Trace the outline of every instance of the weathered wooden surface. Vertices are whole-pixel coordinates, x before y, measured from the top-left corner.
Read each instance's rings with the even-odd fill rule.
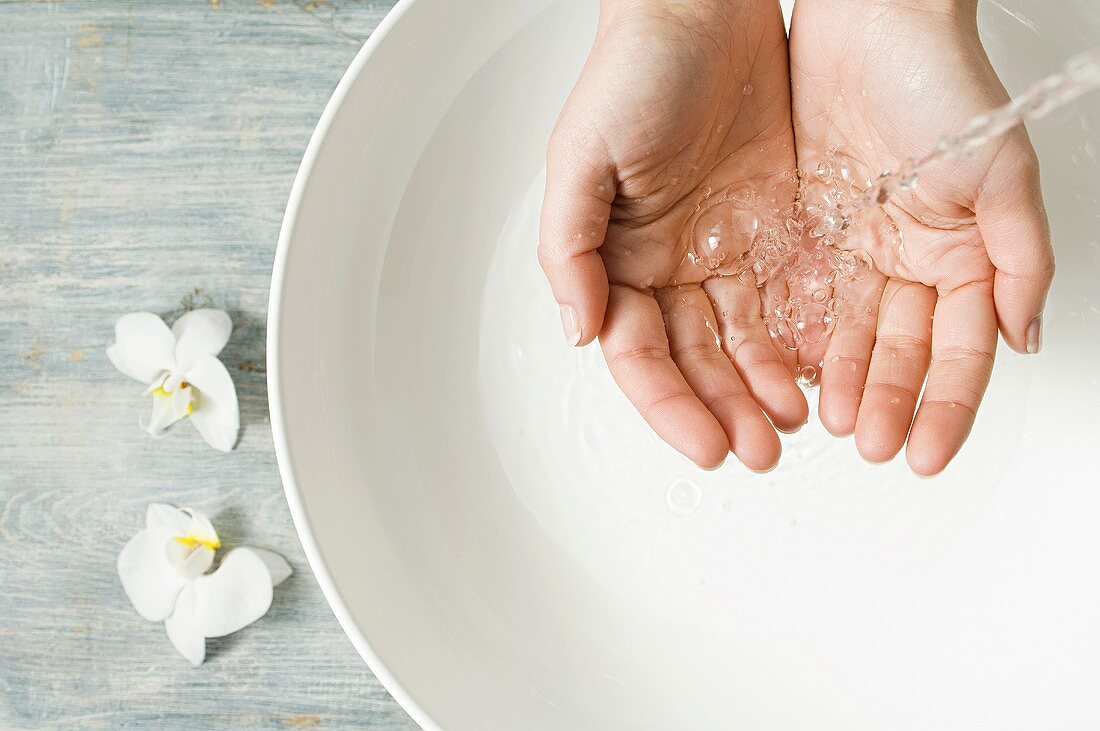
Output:
[[[298,162],[325,101],[357,49],[393,3],[389,1],[209,0],[0,2],[0,552],[0,728],[115,727],[160,728],[406,728],[414,726],[362,663],[336,623],[303,558],[279,484],[268,421],[264,369],[266,298],[278,226]],[[250,543],[286,554],[297,573],[278,590],[270,615],[236,635],[210,642],[207,664],[195,670],[172,651],[161,624],[146,623],[133,611],[119,585],[113,564],[122,545],[142,524],[145,506],[154,499],[195,507],[211,515],[227,546]],[[152,441],[137,428],[142,386],[115,372],[104,356],[118,315],[147,309],[170,317],[203,302],[228,309],[236,332],[223,356],[240,389],[244,430],[236,452],[222,456],[205,445],[187,423],[161,441]]]

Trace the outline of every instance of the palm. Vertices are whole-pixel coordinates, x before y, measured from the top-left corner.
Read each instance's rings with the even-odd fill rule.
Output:
[[[778,7],[763,3],[742,8],[739,17],[708,16],[696,6],[687,17],[654,16],[640,11],[601,30],[582,77],[559,122],[548,160],[549,179],[540,252],[560,302],[569,283],[555,282],[556,260],[548,243],[570,229],[575,240],[593,239],[604,270],[589,275],[606,278],[606,312],[598,335],[616,380],[660,436],[706,467],[718,463],[731,448],[750,468],[770,468],[779,457],[779,441],[759,405],[780,428],[797,428],[805,419],[805,401],[766,335],[756,288],[724,273],[752,242],[752,216],[724,216],[723,262],[698,258],[691,239],[700,217],[726,210],[726,195],[752,189],[765,205],[783,206],[794,196],[794,159],[785,35]],[[576,226],[576,210],[558,215],[556,182],[569,176],[554,167],[567,164],[579,146],[600,163],[598,171],[588,170],[588,183],[607,182],[588,211],[587,225]],[[603,313],[585,303],[584,319],[590,321]]]
[[[793,196],[794,182],[783,176],[791,171],[795,162],[789,110],[785,100],[789,89],[783,57],[786,51],[784,37],[724,39],[724,48],[709,37],[682,25],[650,19],[651,28],[617,27],[622,38],[607,39],[609,45],[625,44],[625,49],[608,48],[617,63],[605,72],[630,74],[608,83],[623,93],[603,100],[606,108],[592,118],[620,177],[602,253],[610,282],[649,290],[712,279],[712,272],[691,260],[688,226],[700,206],[718,198],[727,186],[749,183],[754,189],[778,179],[786,183],[777,195]],[[758,25],[744,30],[758,34],[767,29]]]
[[[892,457],[905,442],[926,374],[928,383],[910,438],[910,462],[923,473],[940,471],[965,437],[991,370],[998,322],[1012,346],[1022,350],[1029,319],[1020,320],[1012,301],[1012,281],[1030,276],[1027,258],[1040,259],[1046,235],[1033,152],[1022,129],[989,144],[964,161],[941,163],[922,174],[918,187],[895,195],[884,206],[857,214],[841,245],[867,250],[878,270],[856,284],[837,281],[837,299],[849,304],[831,341],[799,354],[806,362],[823,363],[821,418],[834,433],[855,433],[860,451],[875,462]],[[958,132],[972,117],[1008,100],[975,34],[946,32],[952,25],[932,12],[908,15],[907,42],[896,43],[898,15],[855,6],[843,0],[799,4],[792,29],[791,54],[794,113],[800,168],[806,171],[834,153],[839,159],[830,167],[837,178],[842,164],[853,183],[845,192],[857,192],[869,185],[869,178],[930,150],[942,134]],[[836,28],[845,28],[849,36],[836,39]]]

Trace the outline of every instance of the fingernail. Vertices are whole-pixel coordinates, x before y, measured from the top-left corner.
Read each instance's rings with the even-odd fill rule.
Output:
[[[763,469],[759,469],[747,468],[752,472],[759,475],[762,475],[770,473],[776,469],[779,464],[778,459],[774,464],[767,468]]]
[[[1037,354],[1040,350],[1042,346],[1042,322],[1043,318],[1041,314],[1030,322],[1026,334],[1026,349],[1028,354]]]
[[[807,420],[801,424],[796,426],[789,430],[783,429],[779,427],[775,427],[778,431],[784,434],[788,435],[792,435],[797,433],[804,427],[808,424],[809,420],[807,417]]]
[[[726,463],[726,458],[724,458],[717,465],[713,467],[709,467],[701,465],[697,465],[701,469],[705,471],[710,472],[716,471],[722,467]]]
[[[581,338],[581,328],[576,311],[571,305],[560,305],[560,313],[564,332],[567,343],[571,346],[576,346],[579,342]]]

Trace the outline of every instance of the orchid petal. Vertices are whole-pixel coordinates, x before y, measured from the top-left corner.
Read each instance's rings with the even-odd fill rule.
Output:
[[[206,546],[191,546],[184,542],[181,542],[180,537],[174,537],[168,540],[165,550],[166,560],[185,580],[193,580],[205,573],[213,564],[214,550]]]
[[[117,568],[123,588],[134,607],[143,618],[150,621],[162,621],[171,614],[178,595],[184,584],[184,580],[168,562],[164,552],[164,535],[160,531],[141,530],[125,545],[118,557]]]
[[[166,381],[169,375],[168,373],[164,373],[153,380],[142,393],[143,397],[151,395],[161,389]]]
[[[254,548],[248,548],[262,559],[267,567],[271,576],[271,581],[273,586],[277,586],[287,579],[292,573],[292,569],[286,559],[276,553],[264,549]]]
[[[190,413],[190,409],[192,402],[192,396],[191,389],[187,388],[180,388],[172,392],[171,397],[171,410],[173,418],[178,421],[184,418]]]
[[[212,566],[214,557],[214,551],[206,546],[199,546],[193,550],[183,563],[181,571],[186,579],[194,579],[204,574]]]
[[[231,451],[236,442],[240,426],[239,407],[236,391],[231,376],[223,364],[214,356],[207,356],[198,361],[186,374],[186,380],[192,384],[199,393],[196,407],[190,418],[205,441],[214,448],[226,452]]]
[[[172,505],[163,503],[151,503],[147,510],[147,528],[151,531],[166,531],[173,535],[181,535],[186,534],[189,525],[192,520],[191,514]]]
[[[205,658],[205,639],[199,627],[197,607],[198,597],[196,589],[193,585],[188,585],[179,595],[173,613],[166,619],[165,626],[169,639],[180,654],[195,666],[200,665]]]
[[[124,315],[115,324],[115,342],[107,350],[107,355],[112,364],[122,373],[147,384],[152,382],[174,366],[175,337],[160,317],[147,311]]]
[[[197,600],[196,609],[197,625],[204,637],[220,637],[239,630],[263,616],[270,606],[273,595],[271,575],[263,559],[249,548],[239,548],[229,552],[222,560],[218,569],[213,573],[199,577],[193,584]]]
[[[167,430],[180,420],[173,414],[171,398],[154,394],[151,414],[148,421],[143,425],[143,429],[152,437],[159,438],[163,436]]]
[[[205,357],[218,355],[227,343],[232,330],[232,322],[228,314],[221,310],[205,308],[193,310],[186,313],[176,320],[171,330],[175,338],[175,361],[180,371],[187,371],[200,360]]]
[[[220,547],[220,539],[210,520],[203,514],[190,508],[186,508],[182,511],[187,514],[189,518],[185,531],[187,535],[200,539],[213,545],[216,547]]]

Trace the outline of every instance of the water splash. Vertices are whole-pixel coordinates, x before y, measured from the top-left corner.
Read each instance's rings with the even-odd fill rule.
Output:
[[[829,294],[838,280],[846,284],[860,281],[875,269],[875,261],[866,250],[851,247],[846,236],[856,214],[883,206],[897,191],[915,187],[922,172],[939,161],[967,156],[1026,121],[1036,120],[1100,87],[1100,48],[1073,57],[1056,73],[1038,81],[1008,103],[973,118],[958,134],[942,137],[925,156],[905,160],[900,166],[875,178],[857,158],[841,148],[830,148],[810,172],[797,172],[798,193],[790,206],[765,209],[762,196],[746,184],[733,185],[714,197],[706,186],[691,233],[687,258],[717,276],[736,276],[762,290],[780,276],[789,285],[787,298],[764,296],[763,319],[773,340],[794,352],[806,345],[825,341],[832,333],[847,303]],[[905,251],[900,229],[883,213],[882,230],[895,254]],[[817,371],[810,378],[800,377],[804,385],[816,384]],[[869,316],[866,306],[851,310],[860,317]]]
[[[1057,72],[1035,83],[1008,103],[973,118],[958,135],[943,136],[925,156],[904,161],[896,170],[882,174],[855,199],[847,209],[851,213],[884,204],[898,190],[915,187],[920,173],[935,162],[946,159],[965,157],[1024,122],[1039,119],[1053,111],[1070,103],[1086,93],[1100,87],[1100,49],[1094,49],[1073,57]]]

